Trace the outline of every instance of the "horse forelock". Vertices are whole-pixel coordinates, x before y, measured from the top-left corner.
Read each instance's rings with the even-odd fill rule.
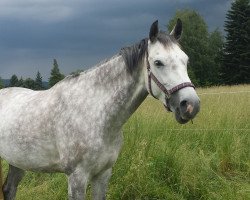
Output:
[[[158,33],[157,40],[158,41],[163,44],[163,45],[167,47],[174,43],[174,44],[178,44],[177,40],[172,36],[167,34],[166,32],[161,31]]]

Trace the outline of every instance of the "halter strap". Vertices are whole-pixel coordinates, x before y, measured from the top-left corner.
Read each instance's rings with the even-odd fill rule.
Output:
[[[149,92],[153,97],[157,99],[157,98],[153,93],[152,91],[151,80],[153,80],[159,88],[165,95],[166,105],[164,105],[168,111],[172,111],[170,109],[169,100],[172,94],[186,87],[191,87],[195,88],[194,84],[190,82],[185,82],[178,85],[174,87],[169,90],[160,82],[152,72],[150,66],[150,64],[148,58],[148,51],[146,51],[147,68],[148,76],[148,84]]]

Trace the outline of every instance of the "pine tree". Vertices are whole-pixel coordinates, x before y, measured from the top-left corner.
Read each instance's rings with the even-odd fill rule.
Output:
[[[9,87],[18,87],[18,77],[14,74],[13,76],[12,74],[12,78],[11,76]]]
[[[21,77],[18,82],[17,86],[20,87],[24,87],[24,81],[22,77]]]
[[[42,77],[39,71],[38,71],[36,76],[35,83],[35,90],[40,90],[44,89],[42,81]]]
[[[221,59],[222,61],[223,52],[223,48],[224,42],[222,34],[217,28],[216,30],[210,33],[209,38],[209,53],[210,61],[209,65],[210,69],[209,81],[213,84],[217,84],[215,85],[221,84],[220,79],[220,72],[222,64]]]
[[[34,90],[35,88],[35,81],[33,79],[29,78],[25,79],[24,83],[24,87],[30,89]]]
[[[57,63],[57,61],[55,58],[53,61],[53,67],[51,71],[51,75],[49,79],[49,86],[51,87],[53,86],[58,82],[64,78],[64,75],[60,73],[59,67]]]
[[[0,78],[0,89],[4,88],[4,84],[1,77]]]
[[[221,78],[224,83],[229,84],[235,84],[250,83],[250,9],[249,0],[237,0],[232,3],[231,8],[228,12],[226,16],[225,26],[225,30],[227,34],[226,39],[224,50],[223,61],[223,66],[221,72]]]

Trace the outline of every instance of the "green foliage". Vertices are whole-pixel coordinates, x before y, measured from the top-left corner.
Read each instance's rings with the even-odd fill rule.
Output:
[[[18,82],[17,86],[20,87],[24,87],[24,81],[22,77],[21,77]]]
[[[18,85],[18,77],[14,74],[13,76],[12,74],[12,78],[11,76],[9,87],[17,87]]]
[[[4,88],[4,84],[0,76],[0,89]]]
[[[42,77],[39,71],[38,71],[36,76],[35,83],[35,88],[33,89],[38,90],[43,90],[44,89],[42,81]]]
[[[36,83],[33,79],[29,78],[25,79],[25,80],[22,87],[23,87],[34,90],[36,87]]]
[[[42,90],[44,89],[42,81],[42,78],[40,73],[38,70],[36,77],[36,79],[34,80],[30,78],[28,78],[24,80],[22,77],[19,80],[18,77],[15,75],[14,75],[11,77],[9,87],[22,87],[34,90]]]
[[[59,67],[56,59],[54,59],[53,62],[53,67],[51,71],[51,75],[49,79],[49,85],[50,87],[54,86],[54,85],[65,77],[64,75],[60,73]]]
[[[209,78],[209,80],[213,85],[216,84],[216,85],[221,83],[220,77],[220,73],[222,62],[221,62],[223,54],[223,47],[224,43],[222,34],[217,28],[216,30],[212,32],[209,34],[208,55],[210,55],[210,59],[208,61],[209,69],[210,74],[208,74]]]
[[[208,31],[207,26],[203,18],[197,12],[193,10],[188,10],[186,9],[177,11],[173,19],[169,21],[168,28],[170,32],[172,30],[178,18],[182,19],[183,25],[183,33],[181,38],[180,43],[185,51],[189,57],[189,64],[188,71],[192,82],[199,86],[206,86],[218,83],[218,73],[220,66],[219,54],[222,48],[223,40],[221,33],[217,30],[216,30],[210,34]]]
[[[237,0],[232,2],[231,8],[228,12],[226,17],[227,19],[225,22],[225,31],[227,32],[224,52],[223,61],[223,67],[221,71],[221,76],[224,83],[229,84],[233,84],[250,83],[250,7],[249,0]]]
[[[15,75],[14,74],[11,78],[9,87],[10,86],[11,87],[22,87],[30,89],[33,89],[34,90],[36,86],[36,84],[34,80],[30,78],[28,78],[24,80],[23,80],[22,76],[19,80],[18,77]]]

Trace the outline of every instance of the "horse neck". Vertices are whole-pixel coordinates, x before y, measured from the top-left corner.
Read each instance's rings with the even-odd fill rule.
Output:
[[[108,118],[114,128],[115,124],[118,128],[122,126],[135,111],[140,105],[144,100],[148,94],[145,85],[145,80],[143,70],[143,65],[138,66],[134,66],[133,72],[129,72],[129,71],[122,57],[123,56],[118,56],[106,63],[102,66],[96,71],[97,75],[97,79],[102,74],[105,78],[102,79],[105,83],[102,84],[103,90],[107,90],[107,86],[109,91],[109,95],[108,102],[106,102],[107,108],[107,112],[109,116]]]
[[[80,90],[84,93],[81,95],[79,90],[77,94],[83,97],[89,96],[93,101],[92,106],[98,107],[101,109],[94,111],[102,113],[106,121],[103,123],[109,124],[113,127],[120,128],[134,112],[144,100],[148,94],[145,86],[144,75],[142,66],[134,66],[133,72],[129,72],[125,63],[121,55],[113,56],[115,57],[84,74],[81,74],[77,82],[78,88],[86,88]],[[86,105],[86,99],[83,98],[82,104]],[[77,87],[71,86],[73,88]]]

